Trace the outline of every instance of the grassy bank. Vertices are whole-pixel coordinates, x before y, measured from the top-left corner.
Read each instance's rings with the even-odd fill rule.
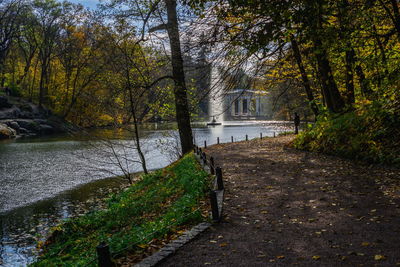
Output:
[[[192,154],[190,154],[173,164],[165,168],[143,176],[139,182],[122,192],[111,197],[108,201],[108,209],[87,214],[78,218],[69,220],[56,228],[47,242],[43,245],[44,253],[33,266],[96,266],[96,247],[101,241],[105,241],[110,247],[111,254],[116,258],[128,254],[141,254],[149,249],[149,242],[156,243],[160,240],[167,239],[175,233],[189,226],[205,220],[202,210],[206,205],[205,197],[210,183],[208,175],[203,171]]]
[[[366,161],[370,163],[380,163],[394,165],[400,167],[400,126],[399,113],[397,109],[385,108],[376,104],[371,104],[360,107],[356,110],[343,114],[326,114],[319,117],[317,122],[306,130],[300,133],[293,143],[295,148],[327,153],[344,157]]]

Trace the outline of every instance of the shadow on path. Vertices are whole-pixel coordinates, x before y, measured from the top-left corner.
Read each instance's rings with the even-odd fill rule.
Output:
[[[400,266],[400,170],[391,170],[386,168],[366,165],[334,157],[291,149],[284,146],[294,138],[292,136],[274,138],[214,146],[209,148],[207,153],[214,156],[216,163],[223,168],[226,190],[223,221],[181,249],[174,255],[157,266],[348,266]]]

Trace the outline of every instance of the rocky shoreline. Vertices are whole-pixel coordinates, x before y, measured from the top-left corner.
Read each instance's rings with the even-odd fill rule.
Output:
[[[34,136],[47,135],[57,133],[62,133],[72,129],[73,127],[58,117],[52,114],[50,110],[36,105],[20,98],[12,97],[0,96],[0,140]]]

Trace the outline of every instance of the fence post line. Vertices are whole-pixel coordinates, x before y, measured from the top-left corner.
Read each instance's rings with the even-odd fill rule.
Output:
[[[233,137],[232,135],[231,137],[231,142],[233,143],[234,142]]]
[[[204,148],[207,148],[207,143],[205,139],[204,144]]]
[[[211,190],[210,193],[210,201],[212,212],[212,219],[215,221],[219,221],[219,212],[218,205],[217,196],[215,191]]]
[[[204,151],[202,155],[203,155],[203,162],[205,166],[207,163],[207,159],[206,154]]]
[[[114,266],[114,265],[111,259],[109,247],[103,240],[96,248],[96,249],[98,256],[98,266],[101,267],[110,267]]]
[[[246,133],[246,141],[248,141],[248,135]]]
[[[261,132],[260,135],[260,139],[264,138],[263,137]]]
[[[220,144],[220,140],[218,136],[217,139],[217,144]]]
[[[222,176],[222,169],[220,167],[216,167],[215,171],[217,179],[217,184],[218,190],[223,190],[224,188]]]

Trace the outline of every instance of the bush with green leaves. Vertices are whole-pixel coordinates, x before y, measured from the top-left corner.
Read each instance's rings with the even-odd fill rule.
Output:
[[[354,110],[343,114],[335,114],[325,113],[319,116],[317,122],[313,125],[309,125],[308,129],[299,134],[293,143],[295,148],[327,153],[354,159],[363,160],[372,163],[392,164],[400,167],[400,114],[398,108],[386,106],[376,102],[368,102],[360,105]]]

